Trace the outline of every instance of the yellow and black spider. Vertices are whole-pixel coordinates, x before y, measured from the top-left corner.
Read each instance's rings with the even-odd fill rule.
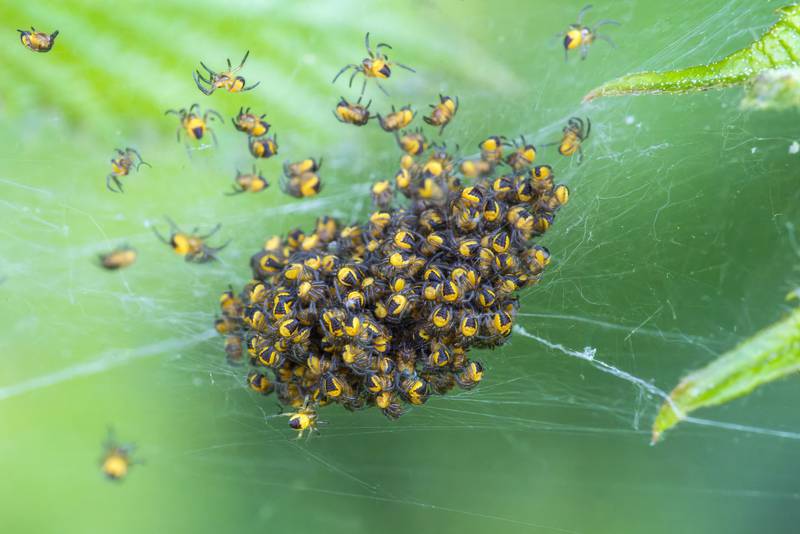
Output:
[[[223,89],[231,93],[242,92],[252,90],[260,84],[260,81],[250,86],[246,86],[246,80],[241,76],[237,76],[236,73],[241,70],[249,55],[249,49],[238,66],[232,67],[230,59],[227,59],[228,70],[217,73],[208,67],[201,61],[200,64],[207,72],[207,78],[204,78],[202,74],[197,69],[193,74],[194,81],[199,89],[206,95],[210,95],[217,89]]]
[[[289,426],[298,432],[297,439],[301,439],[306,430],[310,432],[318,431],[317,427],[318,417],[315,406],[310,403],[310,399],[306,397],[296,412],[286,413],[280,415],[289,417]]]
[[[308,171],[295,176],[285,177],[281,179],[281,189],[287,194],[296,198],[306,198],[316,196],[320,191],[322,186],[320,177],[316,172]]]
[[[271,126],[264,118],[267,114],[261,114],[260,116],[250,112],[250,107],[246,108],[241,108],[237,116],[231,119],[234,125],[237,130],[246,133],[250,136],[255,137],[261,137],[267,134]]]
[[[31,31],[23,30],[17,30],[20,34],[20,41],[25,47],[32,51],[43,53],[51,50],[54,44],[55,39],[60,32],[57,30],[50,34],[43,32],[36,31],[34,27],[31,27]]]
[[[117,156],[111,159],[112,171],[107,177],[107,188],[113,192],[123,192],[123,186],[118,177],[127,176],[132,168],[138,171],[139,167],[143,165],[151,167],[150,163],[144,162],[138,151],[127,146],[124,150],[117,148],[116,150]],[[116,187],[112,187],[112,182]]]
[[[316,172],[322,167],[322,157],[317,160],[310,157],[296,162],[285,161],[283,165],[283,170],[286,177],[296,177],[308,172]]]
[[[412,110],[410,105],[401,107],[398,111],[393,105],[391,109],[392,111],[384,117],[379,114],[376,115],[382,129],[388,132],[393,132],[407,127],[412,121],[417,112]]]
[[[563,135],[561,141],[553,143],[549,143],[544,146],[551,146],[558,143],[558,151],[561,155],[569,157],[578,152],[578,164],[582,164],[583,158],[582,143],[589,137],[591,130],[591,120],[587,117],[585,123],[583,119],[577,117],[573,117],[568,120],[567,124],[563,129]]]
[[[171,109],[166,111],[164,115],[171,114],[178,115],[180,122],[180,126],[177,131],[177,138],[180,142],[181,132],[184,132],[189,138],[201,142],[206,132],[211,133],[215,145],[217,143],[216,135],[208,125],[210,120],[216,119],[222,122],[222,118],[220,114],[212,109],[208,109],[201,117],[199,104],[195,103],[188,109],[182,108],[178,111]]]
[[[262,138],[248,137],[248,143],[249,151],[253,157],[267,159],[277,154],[278,153],[277,134],[270,137],[260,137]]]
[[[126,477],[132,465],[144,463],[140,461],[135,461],[130,457],[135,447],[131,444],[122,444],[117,442],[114,435],[113,429],[109,428],[107,437],[103,447],[104,451],[100,461],[101,470],[106,477],[113,481],[121,481]]]
[[[444,96],[439,94],[440,102],[434,105],[432,103],[430,106],[432,110],[429,116],[422,117],[427,124],[440,127],[439,134],[443,133],[444,129],[449,123],[457,112],[459,104],[458,97],[454,99],[448,96]]]
[[[397,66],[412,72],[417,72],[410,67],[397,62],[393,62],[389,60],[388,56],[380,52],[381,47],[391,49],[392,47],[385,43],[378,43],[373,51],[370,45],[369,40],[369,31],[365,36],[365,45],[368,55],[360,64],[349,64],[343,67],[332,80],[333,84],[345,72],[350,69],[354,70],[347,86],[351,87],[355,76],[360,73],[364,76],[364,80],[360,94],[363,96],[368,79],[373,78],[381,91],[388,96],[388,93],[378,81],[381,79],[388,79],[391,75],[391,66]]]
[[[358,126],[364,126],[372,117],[369,111],[371,100],[365,105],[361,105],[361,97],[354,103],[348,102],[344,97],[340,97],[340,100],[333,112],[335,117],[341,122]]]
[[[609,43],[612,47],[616,48],[615,44],[609,37],[602,35],[598,35],[597,29],[605,25],[619,25],[619,22],[609,19],[604,19],[599,21],[592,27],[587,26],[582,24],[583,17],[588,10],[592,8],[591,4],[583,7],[580,12],[575,23],[571,25],[564,35],[563,45],[565,52],[565,60],[568,60],[568,54],[570,50],[580,49],[581,59],[584,60],[587,56],[589,46],[596,40],[603,40]]]
[[[251,173],[242,173],[237,170],[237,174],[235,178],[235,183],[232,185],[233,191],[224,194],[231,196],[247,192],[257,193],[268,188],[270,184],[268,182],[257,169],[255,165],[254,165]]]
[[[216,260],[216,254],[227,246],[231,242],[229,241],[218,247],[211,247],[206,244],[206,240],[213,235],[220,229],[222,225],[218,223],[209,233],[199,236],[197,227],[189,233],[183,232],[180,229],[170,218],[165,216],[170,228],[170,235],[169,239],[164,238],[153,226],[153,230],[158,239],[172,247],[174,252],[184,257],[187,262],[194,263],[205,263]]]
[[[515,150],[507,155],[505,161],[514,171],[519,172],[529,167],[536,160],[536,149],[534,145],[527,142],[524,136],[520,135],[519,141],[513,139],[511,143],[506,143],[506,146],[510,146]]]

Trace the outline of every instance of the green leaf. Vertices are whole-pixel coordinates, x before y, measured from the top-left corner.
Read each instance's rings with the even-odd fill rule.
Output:
[[[669,398],[661,407],[656,417],[652,431],[652,443],[656,443],[664,432],[686,418],[687,414],[701,407],[719,405],[752,392],[755,388],[800,370],[800,309],[796,309],[788,317],[761,331],[706,366],[684,377],[671,393]]]
[[[644,72],[627,75],[608,82],[590,91],[584,98],[584,102],[605,96],[618,96],[632,94],[658,94],[665,93],[678,94],[727,87],[744,83],[766,70],[796,65],[800,59],[800,5],[795,4],[777,10],[781,17],[763,36],[748,47],[737,51],[714,63],[665,72]]]
[[[800,108],[800,67],[772,69],[762,72],[747,85],[745,95],[741,103],[742,109],[769,110],[777,110],[793,108]]]

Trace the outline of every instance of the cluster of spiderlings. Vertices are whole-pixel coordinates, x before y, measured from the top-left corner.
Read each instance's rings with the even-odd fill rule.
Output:
[[[332,217],[319,217],[312,233],[296,229],[284,237],[274,236],[251,259],[253,278],[238,295],[226,291],[221,300],[223,317],[217,320],[217,330],[227,335],[226,350],[230,363],[241,363],[245,345],[253,368],[247,377],[251,389],[267,394],[274,391],[282,404],[301,410],[295,414],[315,414],[316,407],[335,402],[352,411],[375,405],[391,420],[403,414],[406,404],[419,405],[456,387],[474,388],[484,376],[481,363],[469,358],[470,347],[492,348],[503,344],[511,332],[517,309],[516,292],[537,282],[550,261],[548,250],[532,242],[550,227],[558,209],[569,200],[567,186],[555,184],[550,166],[533,166],[536,149],[522,142],[511,145],[501,137],[490,137],[480,144],[481,157],[456,164],[444,146],[430,146],[421,130],[396,136],[404,153],[395,180],[374,183],[371,194],[377,209],[364,224],[344,225]],[[461,184],[468,177],[473,185]]]

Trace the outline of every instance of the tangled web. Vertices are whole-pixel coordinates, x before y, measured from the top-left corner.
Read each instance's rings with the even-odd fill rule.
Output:
[[[213,266],[186,266],[154,240],[149,227],[161,215],[139,207],[122,218],[116,210],[95,210],[75,195],[60,195],[13,172],[0,174],[1,207],[15,228],[2,230],[4,292],[20,279],[42,297],[21,299],[27,312],[7,321],[13,331],[27,336],[44,328],[35,318],[50,307],[79,310],[86,330],[75,332],[73,317],[65,313],[45,326],[60,330],[58,359],[27,365],[24,372],[9,367],[0,386],[0,402],[56,391],[79,379],[97,380],[141,367],[158,378],[141,383],[171,399],[162,416],[199,431],[178,449],[138,438],[151,471],[160,466],[207,483],[271,493],[269,502],[248,502],[265,521],[298,496],[311,495],[320,514],[308,523],[323,528],[341,505],[360,511],[342,522],[358,530],[385,505],[424,514],[428,520],[513,529],[539,527],[542,531],[591,532],[593,513],[571,518],[569,506],[587,502],[597,493],[641,505],[621,517],[631,525],[647,524],[663,500],[695,499],[707,505],[722,499],[734,509],[741,498],[777,504],[798,499],[790,484],[770,482],[781,470],[754,449],[785,459],[800,434],[794,418],[784,409],[798,398],[785,383],[688,420],[657,448],[647,447],[652,416],[682,374],[707,362],[782,314],[777,303],[796,282],[800,256],[794,236],[800,202],[791,172],[798,160],[789,150],[797,133],[787,119],[740,113],[736,91],[673,99],[617,99],[578,110],[540,95],[524,101],[539,122],[536,128],[519,126],[520,102],[493,102],[493,121],[519,125],[508,137],[521,134],[536,144],[557,140],[568,117],[591,115],[593,130],[582,166],[563,159],[554,164],[558,181],[568,184],[573,197],[543,242],[554,257],[540,284],[521,293],[516,327],[509,343],[492,351],[476,351],[487,372],[479,387],[435,398],[393,423],[375,413],[323,409],[319,434],[296,442],[277,406],[250,391],[239,369],[231,369],[220,356],[222,342],[212,329],[217,295],[229,283],[241,287],[249,280],[248,258],[265,236],[311,225],[323,213],[347,222],[362,220],[370,210],[369,185],[376,179],[345,143],[330,150],[338,156],[326,160],[323,194],[301,202],[248,209],[221,208],[218,199],[199,197],[193,207],[194,221],[223,222],[223,231],[238,237]],[[688,30],[646,61],[620,65],[620,72],[667,68],[713,59],[744,44],[772,20],[764,7],[737,1],[705,8],[705,16],[686,22]],[[123,219],[140,227],[123,238],[142,253],[135,268],[98,282],[89,259],[116,244],[105,232]],[[449,127],[468,151],[489,134],[481,120],[457,119]],[[56,151],[39,161],[41,174],[81,167],[74,154]],[[637,32],[643,42],[674,30],[674,22],[662,20]],[[13,168],[24,167],[35,158],[23,152],[1,156]],[[81,337],[96,337],[97,352],[71,353]],[[388,139],[378,161],[396,161],[394,143]],[[545,81],[559,76],[553,67],[542,74]],[[729,463],[737,466],[736,474],[723,474]]]

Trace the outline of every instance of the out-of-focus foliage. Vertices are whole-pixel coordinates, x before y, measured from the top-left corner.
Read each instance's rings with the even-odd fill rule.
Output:
[[[745,95],[741,103],[742,109],[770,110],[768,109],[778,110],[792,108],[800,108],[800,68],[796,67],[791,68],[771,69],[762,72],[747,85]]]

